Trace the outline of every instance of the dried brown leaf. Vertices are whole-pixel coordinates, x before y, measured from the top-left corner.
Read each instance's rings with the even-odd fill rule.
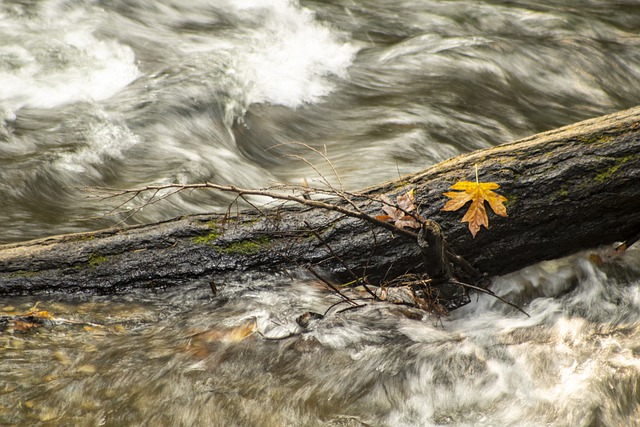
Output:
[[[403,195],[397,196],[395,205],[386,195],[382,195],[380,198],[383,203],[382,210],[387,214],[376,216],[377,219],[381,221],[393,223],[396,227],[401,229],[405,227],[414,228],[420,228],[420,223],[411,215],[406,214],[416,210],[415,201],[414,190],[411,190]]]

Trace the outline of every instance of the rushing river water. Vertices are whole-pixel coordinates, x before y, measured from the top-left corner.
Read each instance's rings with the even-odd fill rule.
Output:
[[[109,226],[126,217],[126,212],[101,218],[114,206],[88,195],[87,187],[125,188],[173,182],[214,182],[261,188],[277,181],[297,183],[316,174],[299,156],[310,156],[308,145],[326,151],[346,187],[354,189],[417,170],[466,151],[489,146],[640,103],[640,3],[636,1],[425,1],[341,0],[313,1],[259,0],[1,0],[0,5],[0,243]],[[202,287],[104,297],[58,295],[0,298],[0,425],[307,426],[627,426],[640,425],[640,252],[633,249],[600,265],[587,253],[537,265],[493,281],[493,290],[526,308],[530,318],[484,295],[445,319],[408,317],[395,307],[375,306],[334,314],[301,329],[295,318],[307,311],[323,312],[337,299],[315,282],[283,276],[225,285],[216,296]],[[142,223],[184,214],[226,210],[228,197],[195,191],[146,207],[127,222]],[[12,319],[31,310],[49,312],[43,323]],[[134,200],[123,209],[134,209],[145,200]],[[330,166],[318,163],[319,172],[330,174]]]

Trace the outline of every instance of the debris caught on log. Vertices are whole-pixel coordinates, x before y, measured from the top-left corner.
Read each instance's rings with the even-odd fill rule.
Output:
[[[38,294],[58,291],[107,293],[124,292],[131,288],[160,288],[200,282],[206,287],[212,279],[219,283],[236,278],[282,271],[295,265],[310,266],[324,276],[343,282],[352,279],[343,262],[359,277],[368,277],[371,283],[380,283],[407,274],[418,274],[424,271],[424,259],[413,230],[375,219],[380,212],[382,194],[392,200],[413,188],[420,216],[437,222],[446,238],[453,275],[462,278],[465,271],[477,270],[490,277],[511,272],[543,260],[556,258],[583,250],[633,239],[640,227],[640,123],[640,106],[529,137],[515,142],[458,156],[417,173],[353,193],[336,188],[351,201],[307,198],[289,192],[290,202],[308,201],[316,207],[283,205],[250,210],[238,215],[211,214],[187,216],[154,224],[51,237],[0,246],[0,295]],[[441,209],[447,201],[443,194],[457,181],[473,181],[469,173],[478,164],[480,182],[500,182],[501,194],[508,198],[509,221],[495,221],[487,210],[492,232],[479,231],[474,239],[465,225]],[[441,285],[439,299],[458,305],[459,286]],[[341,264],[327,248],[327,244],[343,260]],[[379,226],[363,219],[366,215],[379,222]],[[241,190],[242,196],[249,198],[253,190]],[[326,244],[319,241],[310,230],[321,235]],[[180,185],[162,188],[178,190]]]

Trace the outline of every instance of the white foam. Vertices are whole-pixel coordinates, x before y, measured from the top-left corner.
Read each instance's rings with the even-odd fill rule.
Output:
[[[109,159],[122,157],[123,152],[141,141],[141,138],[135,135],[126,127],[118,124],[111,118],[106,113],[96,110],[94,114],[103,116],[101,121],[90,125],[85,132],[86,141],[86,145],[75,151],[63,154],[54,162],[55,166],[61,171],[66,171],[75,174],[90,174],[96,176],[100,173],[94,170],[95,167],[104,163]]]
[[[84,11],[63,15],[63,11],[57,16],[23,21],[16,19],[4,22],[0,29],[0,48],[0,103],[7,109],[14,111],[24,107],[50,108],[77,101],[97,101],[109,98],[138,77],[140,73],[135,63],[135,55],[129,47],[114,40],[99,40],[93,33],[92,21],[87,21]],[[29,31],[25,32],[25,26],[29,26]],[[11,35],[20,34],[20,38]]]
[[[334,89],[330,76],[345,77],[349,66],[358,50],[356,46],[342,39],[342,35],[325,24],[318,21],[310,10],[301,7],[295,2],[284,0],[243,0],[230,3],[236,10],[238,16],[247,20],[253,20],[260,23],[236,53],[236,61],[237,75],[244,80],[249,90],[249,101],[255,103],[268,103],[294,107],[309,102],[316,102]]]

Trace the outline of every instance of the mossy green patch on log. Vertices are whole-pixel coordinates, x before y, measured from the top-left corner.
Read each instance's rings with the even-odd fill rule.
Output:
[[[104,263],[108,259],[104,256],[99,254],[90,254],[88,258],[88,263],[91,268],[95,268]]]
[[[19,270],[21,271],[16,271],[11,274],[10,277],[15,278],[27,278],[34,277],[38,275],[38,271]]]
[[[211,231],[210,233],[204,236],[199,236],[192,239],[193,242],[197,244],[202,244],[213,245],[213,241],[214,241],[220,237],[220,233],[216,231]]]
[[[609,142],[615,138],[613,136],[600,134],[601,135],[591,135],[578,138],[579,141],[588,144],[603,144]]]
[[[214,245],[214,241],[218,239],[222,234],[218,227],[217,223],[214,221],[210,221],[206,224],[209,227],[210,231],[207,235],[195,237],[192,239],[193,243],[198,244]]]
[[[258,252],[263,249],[271,243],[271,239],[267,236],[262,236],[255,240],[250,239],[232,243],[225,247],[219,249],[219,251],[228,254],[250,255]]]
[[[616,159],[614,164],[605,170],[601,172],[596,175],[595,180],[600,183],[603,183],[613,178],[613,177],[618,171],[622,165],[632,160],[636,156],[631,155]]]

